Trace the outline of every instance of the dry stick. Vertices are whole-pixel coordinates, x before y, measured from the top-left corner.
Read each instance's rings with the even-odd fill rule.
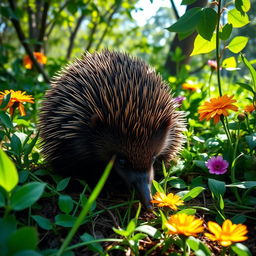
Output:
[[[50,6],[48,1],[46,1],[44,5],[44,7],[41,19],[41,24],[36,45],[35,46],[35,51],[36,51],[40,52],[42,48],[43,43],[46,29],[46,24],[47,18],[49,7]]]
[[[39,73],[42,74],[43,78],[44,78],[45,82],[50,83],[50,80],[48,76],[42,67],[38,62],[34,56],[34,55],[29,46],[27,42],[24,34],[21,28],[20,23],[16,18],[11,17],[10,19],[15,29],[18,36],[19,40],[23,46],[26,52]],[[8,0],[9,2],[9,4],[13,12],[15,12],[15,5],[13,0]]]

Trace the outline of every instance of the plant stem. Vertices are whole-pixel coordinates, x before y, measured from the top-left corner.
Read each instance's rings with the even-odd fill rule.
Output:
[[[183,236],[182,238],[183,244],[183,251],[182,256],[187,256],[187,237]]]
[[[73,226],[68,234],[65,239],[57,253],[57,256],[61,256],[71,241],[78,229],[82,224],[91,207],[93,203],[97,198],[101,191],[109,175],[113,165],[114,163],[115,157],[114,155],[106,167],[103,174],[100,179],[87,201],[81,212],[77,218]]]
[[[222,96],[221,82],[220,75],[220,63],[219,46],[219,30],[220,24],[221,8],[221,0],[218,0],[218,4],[217,19],[216,36],[216,54],[217,70],[217,78],[219,93],[220,96]]]
[[[225,123],[223,116],[221,116],[221,121],[223,125],[223,127],[227,136],[227,137],[229,141],[230,146],[232,149],[232,142],[230,133]]]

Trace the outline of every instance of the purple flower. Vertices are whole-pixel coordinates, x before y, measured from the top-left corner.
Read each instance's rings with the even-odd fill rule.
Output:
[[[223,174],[227,172],[227,167],[228,169],[229,163],[225,160],[224,160],[222,156],[218,156],[216,157],[211,157],[206,163],[207,168],[208,166],[209,171],[211,174],[215,174],[219,175]]]
[[[179,96],[173,99],[179,104],[180,105],[181,105],[185,98],[184,96]]]

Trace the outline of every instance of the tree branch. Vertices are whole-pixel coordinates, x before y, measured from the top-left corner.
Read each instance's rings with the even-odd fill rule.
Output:
[[[71,33],[69,41],[69,45],[67,51],[66,58],[69,59],[71,55],[72,50],[74,45],[74,40],[76,36],[80,26],[85,16],[83,13],[79,18],[76,25],[74,30]]]
[[[177,21],[179,19],[180,17],[177,10],[176,6],[173,0],[170,0],[172,7]]]
[[[46,29],[46,26],[47,16],[49,8],[49,2],[47,1],[45,1],[42,15],[41,20],[41,24],[36,45],[35,46],[35,51],[41,52],[39,51],[41,51],[44,40],[45,33]]]
[[[43,68],[38,62],[34,56],[34,55],[29,46],[27,42],[24,34],[21,28],[20,23],[16,18],[12,17],[10,19],[15,29],[19,40],[32,62],[35,67],[39,73],[43,75],[44,80],[48,83],[50,82],[50,80],[48,76],[45,72]],[[13,0],[8,0],[9,2],[9,4],[13,12],[15,11],[15,4]]]

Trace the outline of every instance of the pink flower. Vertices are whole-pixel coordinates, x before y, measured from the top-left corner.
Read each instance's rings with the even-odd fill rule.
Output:
[[[216,157],[211,157],[206,163],[207,168],[208,166],[209,171],[211,174],[215,174],[219,175],[223,174],[227,172],[227,167],[228,169],[229,163],[225,160],[224,160],[222,156],[218,156]]]
[[[185,97],[183,96],[179,96],[173,99],[180,105],[178,106],[182,105],[182,103],[185,99]]]
[[[217,61],[215,60],[208,60],[207,65],[208,63],[208,67],[209,65],[212,70],[217,70]],[[220,71],[222,69],[220,66]]]

